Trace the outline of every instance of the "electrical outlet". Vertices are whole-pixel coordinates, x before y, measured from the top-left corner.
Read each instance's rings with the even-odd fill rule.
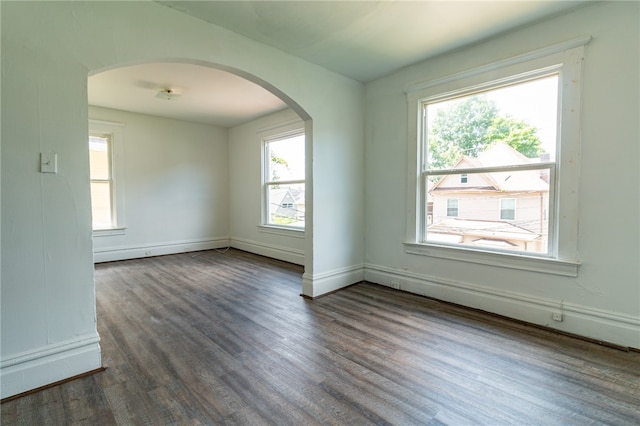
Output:
[[[396,281],[393,281],[390,283],[392,288],[396,289],[400,289],[400,283]]]
[[[563,316],[561,312],[553,312],[552,314],[552,318],[554,321],[561,322],[563,321]]]

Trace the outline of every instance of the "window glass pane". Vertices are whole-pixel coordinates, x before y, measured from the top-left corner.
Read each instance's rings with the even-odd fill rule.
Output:
[[[549,196],[548,169],[540,170],[514,171],[494,173],[468,173],[468,184],[461,188],[459,174],[427,176],[427,193],[426,242],[456,244],[502,250],[547,253]]]
[[[268,164],[269,169],[267,177],[268,181],[280,181],[305,180],[305,136],[302,134],[293,137],[267,142]]]
[[[90,156],[90,179],[106,180],[110,178],[109,143],[108,137],[90,136],[89,140]]]
[[[292,184],[288,185],[276,184],[269,184],[267,190],[268,212],[268,224],[298,227],[304,227],[305,223],[305,186],[303,182],[302,184]]]
[[[500,199],[500,219],[505,220],[515,220],[516,204],[516,200],[512,198],[510,199]]]
[[[458,215],[458,200],[456,199],[447,199],[447,216],[450,217],[457,217]]]
[[[91,182],[92,223],[94,229],[112,227],[111,189],[111,185],[110,182]]]
[[[499,88],[468,96],[426,104],[428,137],[427,152],[428,169],[434,170],[466,167],[467,168],[555,161],[557,127],[558,75],[552,75],[547,77]],[[498,148],[491,150],[497,145],[503,145],[512,149]]]

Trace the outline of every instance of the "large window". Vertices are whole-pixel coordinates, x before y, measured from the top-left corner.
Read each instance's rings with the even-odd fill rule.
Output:
[[[407,221],[407,251],[415,254],[502,265],[511,253],[510,267],[546,271],[546,265],[534,263],[537,257],[541,262],[554,261],[550,272],[571,275],[576,274],[577,194],[579,155],[580,77],[584,46],[588,38],[560,45],[430,82],[420,83],[408,89],[409,106],[415,111],[410,120],[410,161],[416,163],[416,175],[409,180],[410,200]],[[483,253],[503,256],[503,260],[494,260]]]
[[[294,131],[276,135],[263,139],[264,155],[263,182],[264,194],[263,221],[265,225],[297,229],[304,229],[305,225],[305,139],[304,130],[299,129]]]
[[[447,97],[438,96],[433,100],[427,99],[422,102],[425,129],[423,182],[427,201],[433,203],[434,216],[431,224],[422,229],[422,241],[443,243],[443,236],[455,245],[498,250],[546,254],[550,253],[549,224],[545,212],[553,209],[556,162],[559,71],[554,69],[531,76],[515,77],[508,84],[503,81],[488,85],[480,91],[476,88]],[[439,215],[440,204],[446,204],[446,215]],[[465,207],[461,214],[457,208],[460,199]]]
[[[115,232],[124,231],[124,216],[123,211],[124,205],[122,186],[116,184],[116,175],[120,184],[122,183],[122,173],[117,171],[121,168],[121,150],[122,128],[121,124],[91,120],[89,138],[90,170],[91,201],[92,207],[92,226],[97,235],[111,235]]]
[[[98,135],[94,134],[89,136],[90,168],[92,210],[92,221],[94,229],[99,229],[110,228],[114,225],[112,208],[113,202],[113,186],[111,166],[112,162],[111,158],[112,146],[111,135]]]

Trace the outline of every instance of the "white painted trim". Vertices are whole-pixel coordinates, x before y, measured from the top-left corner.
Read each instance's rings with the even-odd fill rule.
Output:
[[[94,249],[94,263],[106,262],[163,255],[214,249],[227,247],[231,244],[229,237],[219,237],[215,238],[199,239],[173,241],[160,243],[129,246],[122,246]]]
[[[250,240],[238,238],[231,238],[230,242],[230,246],[234,248],[264,256],[300,265],[305,265],[305,254],[303,250],[294,249],[287,247]]]
[[[302,282],[302,295],[305,296],[310,297],[314,297],[313,294],[313,283],[312,274],[309,274],[305,272],[303,275]]]
[[[262,131],[258,133],[261,137],[261,163],[262,167],[261,180],[261,225],[266,226],[274,225],[269,222],[269,189],[270,185],[279,184],[285,185],[290,184],[304,184],[307,189],[306,180],[308,174],[306,170],[307,165],[306,160],[307,155],[306,144],[307,131],[303,123],[299,120],[293,120],[287,123],[282,123],[276,126],[271,126],[269,132]],[[300,180],[278,181],[279,182],[272,181],[269,175],[270,165],[270,160],[267,153],[269,144],[275,142],[286,139],[298,137],[303,135],[305,138],[305,179]]]
[[[305,228],[299,228],[287,227],[271,225],[258,225],[258,231],[260,232],[288,237],[303,239],[305,238]]]
[[[93,237],[104,237],[120,235],[125,235],[126,233],[126,228],[122,227],[117,227],[113,228],[95,229],[93,231]]]
[[[353,284],[363,281],[365,276],[363,264],[359,264],[326,272],[319,274],[311,274],[305,273],[303,276],[303,295],[311,297],[317,297],[330,292],[335,291]]]
[[[502,60],[491,63],[460,72],[424,82],[414,83],[406,86],[404,91],[408,94],[455,81],[472,77],[499,69],[559,53],[577,47],[585,46],[591,41],[592,37],[589,35],[552,45]]]
[[[0,365],[1,398],[5,398],[93,370],[101,368],[101,352],[99,343],[100,339],[96,332],[62,342],[11,355],[2,359]]]
[[[305,125],[303,121],[299,118],[295,118],[287,121],[278,123],[271,125],[258,129],[257,134],[270,134],[274,132],[277,134],[291,132],[295,133],[299,130],[304,130]]]
[[[112,220],[115,225],[114,228],[123,230],[123,234],[126,227],[125,221],[124,168],[124,131],[125,125],[121,123],[93,119],[89,118],[89,135],[94,134],[105,134],[111,136],[110,147],[110,161],[112,193]]]
[[[99,120],[90,118],[89,120],[90,126],[89,124],[90,129],[93,125],[99,126],[114,127],[119,127],[124,128],[125,125],[123,123],[110,121],[103,120]]]
[[[633,316],[617,312],[598,309],[559,300],[537,297],[526,294],[501,290],[459,281],[430,276],[378,265],[365,264],[365,281],[391,287],[393,282],[398,283],[401,290],[493,313],[597,340],[627,347],[640,348],[640,317]],[[560,312],[563,316],[563,322],[554,322],[551,317],[553,312]]]
[[[572,260],[564,260],[547,257],[518,254],[503,252],[499,253],[472,249],[467,247],[442,246],[434,244],[404,242],[406,253],[410,254],[481,264],[513,269],[537,272],[572,277],[577,277],[580,262]]]
[[[441,247],[433,248],[422,241],[425,225],[422,210],[425,205],[426,189],[423,180],[425,144],[422,102],[426,99],[454,92],[465,92],[471,88],[492,86],[496,81],[501,82],[547,69],[560,66],[561,84],[559,89],[560,107],[558,121],[561,132],[559,150],[556,154],[557,167],[551,169],[551,180],[549,200],[549,256],[557,260],[552,268],[535,266],[533,271],[557,273],[555,266],[569,266],[569,270],[561,268],[560,275],[576,276],[578,272],[578,226],[580,146],[582,64],[585,52],[585,45],[591,40],[590,36],[574,40],[520,55],[513,58],[452,75],[445,80],[439,79],[431,81],[439,84],[427,84],[407,93],[408,109],[408,151],[406,229],[405,240],[413,254],[439,253],[443,257]],[[485,253],[493,253],[493,264],[500,264],[511,259],[498,250],[485,248]],[[455,258],[464,262],[464,256]],[[513,267],[523,269],[517,263]]]

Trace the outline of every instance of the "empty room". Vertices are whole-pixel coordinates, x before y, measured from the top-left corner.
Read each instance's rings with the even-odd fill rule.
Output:
[[[0,350],[1,424],[594,424],[640,424],[640,4],[636,2],[546,1],[517,2],[371,1],[148,1],[129,2],[59,1],[1,1],[2,56]]]

